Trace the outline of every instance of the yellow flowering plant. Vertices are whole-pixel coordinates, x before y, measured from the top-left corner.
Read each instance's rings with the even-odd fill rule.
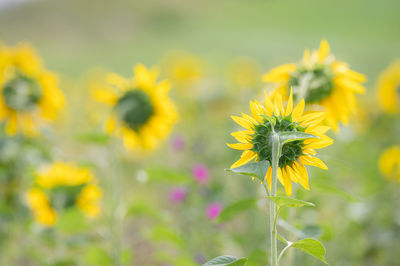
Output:
[[[400,111],[400,68],[400,60],[398,59],[392,63],[389,67],[380,74],[377,87],[378,91],[378,96],[379,104],[384,111],[389,114],[398,114]]]
[[[295,100],[305,99],[306,105],[316,109],[320,105],[326,113],[325,121],[334,131],[338,131],[340,122],[344,124],[348,124],[350,115],[357,109],[355,94],[365,94],[365,88],[360,84],[366,81],[365,76],[350,69],[346,63],[336,60],[334,56],[330,52],[330,46],[326,40],[322,40],[320,44],[319,50],[310,52],[309,50],[305,50],[302,61],[298,63],[291,63],[279,66],[273,69],[263,76],[263,81],[276,84],[275,93],[281,94],[285,99],[292,87]]]
[[[58,214],[66,209],[75,207],[82,211],[88,218],[97,218],[101,213],[101,208],[100,203],[102,196],[102,189],[97,185],[95,177],[89,169],[77,166],[73,163],[55,162],[52,165],[45,167],[36,173],[35,178],[35,186],[29,190],[26,196],[27,202],[34,215],[35,220],[42,225],[50,227],[54,225],[57,221]]]
[[[280,94],[272,97],[265,93],[264,105],[255,100],[250,102],[251,115],[232,116],[233,120],[245,129],[231,134],[239,142],[234,144],[226,144],[231,148],[243,151],[241,157],[227,170],[240,174],[248,175],[259,179],[264,186],[267,196],[270,200],[269,216],[270,220],[270,266],[277,266],[281,258],[288,248],[292,247],[316,257],[325,263],[325,249],[321,243],[315,239],[308,238],[292,242],[277,234],[277,222],[280,210],[287,207],[315,206],[312,203],[296,199],[290,197],[292,193],[292,182],[299,183],[306,189],[310,189],[307,170],[305,165],[312,165],[323,169],[327,169],[326,165],[316,157],[316,149],[324,148],[332,144],[333,140],[325,135],[330,128],[321,124],[326,114],[322,112],[310,112],[303,115],[305,102],[303,98],[295,107],[293,101],[293,91],[291,90],[285,107]],[[244,265],[248,259],[244,258],[237,259],[231,256],[222,256],[209,261],[207,265],[215,265],[219,262],[237,263],[234,265]],[[277,195],[277,181],[283,185],[288,197]],[[286,245],[278,255],[277,242],[278,238]]]
[[[50,122],[56,119],[59,112],[65,105],[65,100],[62,92],[58,87],[58,81],[56,76],[44,68],[39,57],[30,45],[22,44],[15,47],[0,46],[0,119],[5,125],[5,130],[8,135],[14,135],[21,132],[25,135],[31,136],[38,134],[38,127],[45,122]]]

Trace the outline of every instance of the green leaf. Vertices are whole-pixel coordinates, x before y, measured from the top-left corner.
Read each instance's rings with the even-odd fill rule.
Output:
[[[283,196],[279,196],[271,197],[273,196],[268,196],[266,197],[273,201],[274,201],[278,208],[285,207],[293,207],[312,206],[316,206],[312,203],[300,200],[293,198]]]
[[[218,220],[220,222],[226,222],[230,220],[239,214],[243,212],[253,208],[256,207],[257,200],[255,199],[244,199],[235,202],[231,204],[224,208],[220,214],[219,213]]]
[[[247,258],[241,258],[239,259],[233,256],[229,255],[224,255],[215,258],[202,265],[205,266],[242,266],[246,264],[247,260]]]
[[[325,259],[325,256],[326,252],[324,247],[321,242],[315,239],[309,238],[301,240],[300,240],[293,243],[291,246],[320,260],[326,264],[328,264]]]
[[[258,178],[261,182],[264,182],[265,176],[269,167],[269,162],[266,160],[264,161],[249,163],[239,167],[230,169],[226,169],[224,170],[244,175],[246,175]]]
[[[110,139],[110,136],[103,132],[91,131],[93,132],[84,132],[76,134],[75,137],[76,140],[85,143],[89,143],[100,144],[104,145],[108,143]]]
[[[319,138],[316,136],[308,133],[297,131],[298,132],[285,131],[283,132],[278,132],[281,145],[282,146],[287,143],[289,142],[311,138]]]

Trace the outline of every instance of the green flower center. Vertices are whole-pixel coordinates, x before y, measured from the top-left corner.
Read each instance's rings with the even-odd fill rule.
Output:
[[[38,103],[42,96],[42,90],[40,86],[36,80],[21,75],[17,75],[16,77],[10,80],[3,86],[2,91],[2,95],[5,102],[8,107],[17,111],[28,111],[33,109]]]
[[[85,185],[72,186],[60,185],[62,186],[57,186],[49,190],[48,191],[49,199],[51,206],[58,210],[62,210],[67,208],[72,207],[76,204],[76,200],[81,192],[83,188]]]
[[[333,74],[330,68],[320,65],[321,66],[316,66],[312,69],[302,68],[292,74],[289,80],[288,85],[289,88],[293,87],[294,98],[298,97],[305,89],[305,94],[304,96],[306,103],[318,103],[329,96],[332,93],[334,85],[333,82]]]
[[[305,128],[301,127],[291,120],[290,116],[283,117],[279,117],[273,116],[272,120],[275,120],[275,125],[273,125],[269,119],[264,119],[262,124],[256,125],[254,129],[255,133],[252,137],[253,137],[251,142],[253,145],[252,151],[258,154],[258,161],[267,160],[272,164],[272,136],[273,132],[294,131],[299,131],[304,132]],[[279,167],[284,169],[287,165],[292,166],[295,161],[301,156],[303,155],[304,140],[299,140],[287,143],[282,147],[282,152],[281,156],[279,160]]]
[[[150,96],[140,89],[128,91],[119,99],[115,107],[115,111],[126,125],[133,130],[138,131],[150,118],[154,112],[154,108],[151,102]]]

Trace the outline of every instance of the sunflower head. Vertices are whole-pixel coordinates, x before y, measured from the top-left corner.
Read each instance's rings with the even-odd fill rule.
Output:
[[[108,118],[106,124],[107,130],[110,134],[114,134],[123,138],[125,146],[132,149],[137,148],[153,149],[163,139],[167,137],[171,129],[177,118],[177,115],[175,107],[168,97],[169,85],[166,81],[157,83],[158,70],[154,69],[147,70],[142,64],[137,64],[134,68],[134,77],[130,79],[126,79],[116,74],[112,73],[107,76],[107,81],[109,85],[106,89],[98,89],[94,91],[94,95],[95,99],[108,105],[112,108],[112,113]]]
[[[330,48],[327,40],[322,40],[320,45],[319,50],[311,52],[306,50],[301,62],[294,64],[286,64],[273,69],[262,77],[265,82],[273,82],[278,84],[276,91],[284,96],[288,95],[289,88],[293,88],[294,100],[304,98],[306,104],[310,104],[321,105],[326,111],[326,121],[336,132],[339,122],[347,124],[351,113],[355,110],[356,106],[354,94],[357,93],[361,94],[365,92],[365,88],[360,83],[367,81],[365,76],[349,69],[347,64],[335,60],[334,56],[330,54]]]
[[[57,213],[69,208],[78,207],[88,218],[95,218],[99,216],[101,212],[100,203],[102,196],[102,191],[95,182],[95,177],[88,169],[79,167],[72,163],[56,162],[36,173],[36,187],[28,191],[27,198],[28,204],[34,214],[35,220],[41,224],[47,226],[51,226],[55,224],[57,219]]]
[[[32,135],[37,134],[37,126],[43,121],[50,121],[56,118],[59,110],[63,108],[65,100],[63,95],[57,86],[58,81],[54,75],[43,68],[40,59],[35,53],[33,49],[26,45],[21,45],[14,48],[0,47],[0,84],[0,120],[4,122],[6,131],[9,135],[13,135],[20,131],[27,135]]]
[[[400,60],[397,60],[389,66],[385,71],[383,71],[379,78],[378,87],[378,95],[379,103],[382,109],[386,112],[390,114],[400,113]]]
[[[400,182],[400,146],[394,146],[385,150],[382,154],[379,160],[379,168],[381,173],[389,180],[395,180]]]
[[[252,160],[259,161],[268,160],[271,166],[272,160],[272,137],[274,133],[291,132],[302,132],[312,134],[318,138],[291,141],[282,146],[281,157],[279,158],[278,179],[283,185],[288,196],[292,194],[292,186],[291,181],[298,182],[307,189],[309,189],[307,171],[304,165],[313,165],[323,169],[327,169],[326,165],[319,159],[315,155],[315,149],[323,148],[332,144],[333,140],[324,135],[330,127],[318,125],[324,118],[325,112],[315,112],[303,114],[305,104],[303,99],[296,107],[293,108],[293,94],[291,91],[286,107],[283,106],[282,97],[278,94],[273,99],[265,93],[265,101],[263,105],[256,101],[251,101],[250,106],[252,115],[232,116],[233,120],[246,129],[231,134],[240,143],[228,144],[229,147],[243,151],[240,159],[230,167],[235,168],[251,162]],[[265,179],[269,186],[271,185],[272,168],[269,167]]]

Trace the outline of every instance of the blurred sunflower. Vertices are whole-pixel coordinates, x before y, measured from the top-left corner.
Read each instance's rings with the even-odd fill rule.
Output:
[[[58,80],[54,74],[44,69],[39,58],[31,47],[27,45],[20,45],[14,48],[0,46],[0,121],[5,122],[5,130],[8,135],[14,135],[19,132],[21,132],[26,135],[34,135],[38,133],[37,126],[44,121],[50,122],[56,118],[58,111],[64,107],[65,101],[63,94],[58,88]]]
[[[327,169],[327,167],[319,158],[315,157],[316,153],[315,149],[323,148],[332,144],[333,140],[324,134],[331,128],[320,125],[325,116],[325,112],[313,112],[303,115],[305,102],[303,98],[294,109],[293,107],[293,92],[291,91],[286,108],[283,107],[282,97],[279,93],[274,97],[269,97],[265,92],[265,101],[263,105],[256,101],[250,101],[251,116],[242,113],[242,117],[232,116],[233,120],[245,129],[231,134],[239,143],[227,145],[231,148],[244,151],[239,159],[230,168],[235,168],[248,163],[253,160],[258,161],[268,160],[271,165],[272,161],[272,132],[292,131],[294,132],[299,131],[309,133],[319,137],[310,139],[293,141],[286,144],[282,147],[282,153],[279,159],[278,178],[281,184],[283,185],[288,196],[292,194],[292,181],[296,183],[299,182],[304,188],[309,189],[308,174],[305,165],[310,165],[318,167],[322,169]],[[269,187],[271,186],[272,168],[270,166],[265,177]]]
[[[167,54],[163,60],[161,64],[163,70],[168,78],[173,84],[179,88],[186,88],[192,85],[200,80],[204,75],[204,64],[200,58],[190,53],[183,51],[174,51]]]
[[[355,93],[360,94],[365,93],[365,89],[360,83],[365,82],[367,77],[350,69],[346,63],[335,60],[334,56],[330,54],[330,48],[327,40],[322,40],[318,51],[313,51],[305,50],[303,58],[301,62],[296,64],[285,64],[273,69],[262,77],[265,82],[273,82],[279,84],[275,92],[280,93],[285,97],[292,86],[295,99],[300,99],[304,98],[307,105],[317,104],[322,106],[327,113],[325,121],[334,131],[338,131],[340,122],[344,124],[348,123],[350,114],[356,110],[356,106]]]
[[[94,98],[99,101],[111,106],[113,111],[106,123],[106,128],[109,134],[114,134],[123,138],[125,147],[132,149],[139,147],[146,149],[154,149],[161,140],[167,137],[177,119],[177,115],[176,108],[167,95],[170,88],[168,81],[156,82],[158,74],[155,69],[148,70],[143,64],[137,64],[134,68],[134,78],[126,79],[114,73],[107,75],[107,81],[109,85],[107,89],[99,89],[94,92]]]
[[[397,60],[391,64],[386,70],[382,72],[379,78],[378,85],[378,95],[379,103],[385,112],[392,114],[400,112],[400,60]]]
[[[73,163],[55,162],[50,166],[45,168],[37,173],[35,177],[35,187],[29,190],[27,194],[27,202],[33,213],[36,221],[46,226],[51,226],[55,224],[57,220],[57,213],[71,207],[78,207],[88,218],[95,218],[99,216],[101,212],[100,203],[102,196],[102,191],[95,182],[96,182],[94,175],[88,169],[75,166]]]
[[[394,146],[385,150],[382,154],[379,160],[379,167],[380,171],[387,179],[391,180],[395,180],[400,182],[400,146]]]

